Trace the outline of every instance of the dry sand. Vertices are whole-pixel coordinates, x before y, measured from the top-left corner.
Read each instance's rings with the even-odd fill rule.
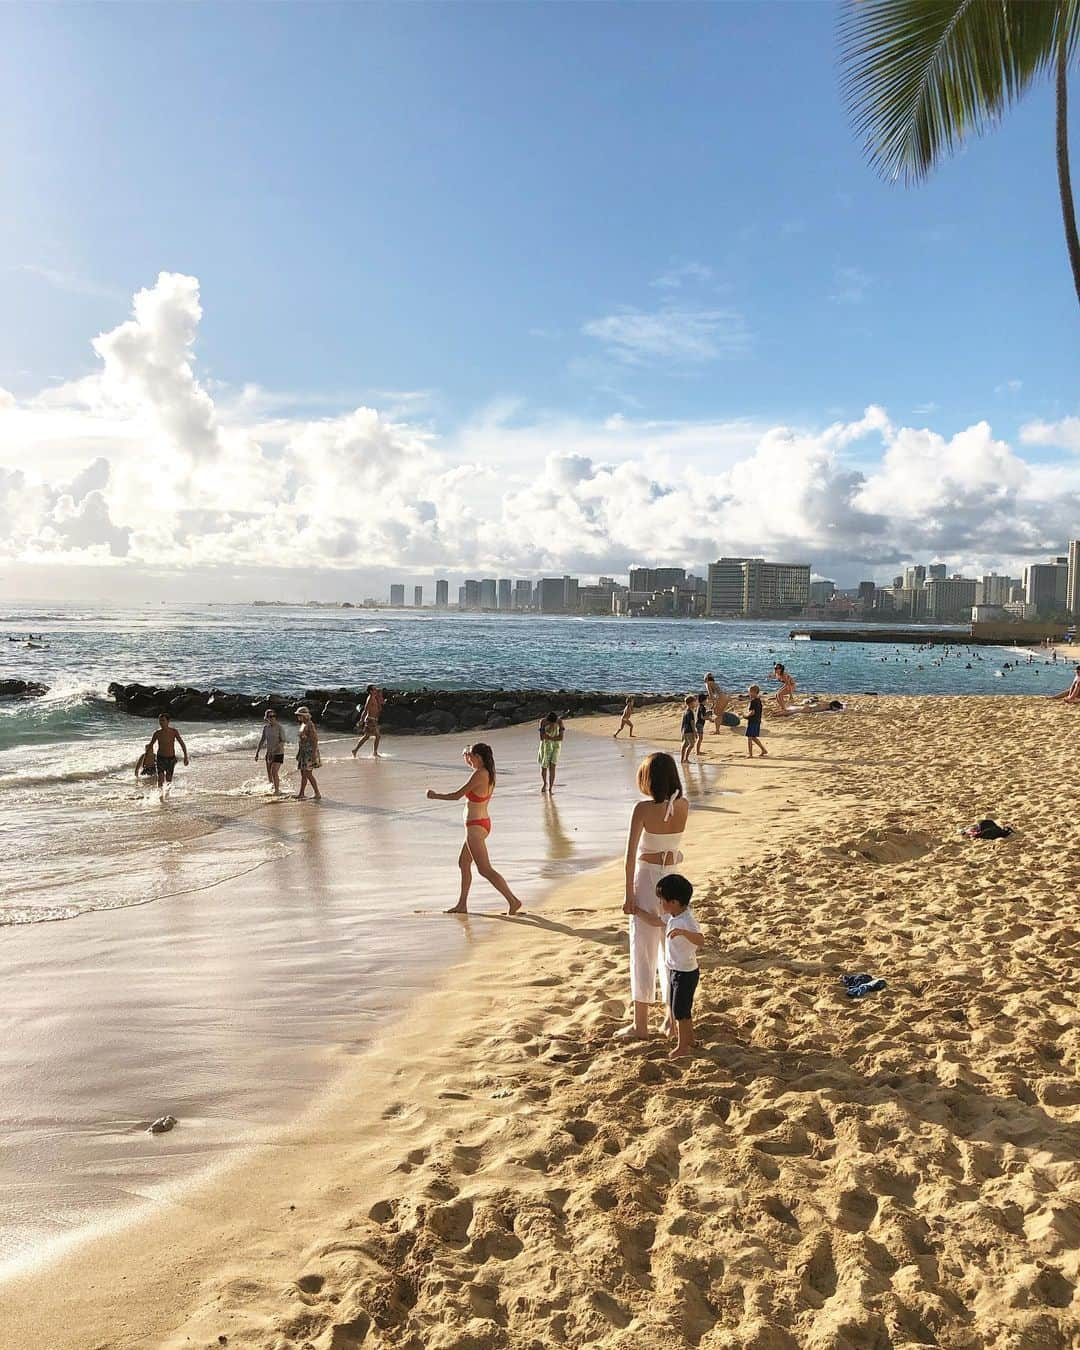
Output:
[[[1076,808],[1077,714],[1043,699],[863,699],[843,715],[767,720],[768,760],[746,765],[737,735],[707,740],[710,758],[729,760],[732,794],[691,813],[685,869],[698,886],[697,912],[707,931],[695,1058],[673,1065],[659,1041],[630,1046],[610,1040],[626,1009],[625,937],[619,866],[572,882],[535,918],[500,925],[505,929],[348,1071],[327,1105],[215,1184],[188,1193],[153,1221],[95,1241],[77,1260],[4,1288],[4,1347],[256,1346],[286,1350],[490,1350],[557,1346],[649,1350],[671,1347],[1054,1347],[1080,1344],[1080,1000],[1080,820]],[[989,814],[1017,829],[1007,842],[967,842],[956,827]],[[837,976],[862,969],[887,978],[887,990],[852,1003]],[[674,742],[672,713],[642,714],[637,730]]]

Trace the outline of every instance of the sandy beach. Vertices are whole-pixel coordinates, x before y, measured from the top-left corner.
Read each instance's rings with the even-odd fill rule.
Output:
[[[1060,1347],[1080,1342],[1080,1007],[1080,826],[1074,806],[1080,712],[1031,698],[855,698],[846,713],[766,720],[768,759],[747,764],[740,736],[708,737],[709,764],[690,768],[691,815],[684,866],[706,934],[695,1057],[673,1064],[660,1041],[628,1046],[610,1039],[626,1014],[626,944],[619,862],[566,880],[536,913],[511,923],[490,914],[446,923],[495,934],[389,1021],[373,1045],[343,1059],[335,1083],[296,1124],[255,1142],[239,1161],[203,1184],[161,1191],[148,1213],[1,1287],[4,1347],[97,1348],[251,1346],[286,1350],[403,1347],[407,1350],[674,1347]],[[673,713],[652,709],[637,720],[642,745],[619,747],[629,766],[648,742],[675,747]],[[845,998],[838,976],[863,970],[886,978],[887,988],[856,1002]],[[1006,841],[968,841],[957,828],[988,814],[1016,829]],[[569,754],[559,812],[577,809]],[[629,799],[612,792],[613,827],[621,834]]]

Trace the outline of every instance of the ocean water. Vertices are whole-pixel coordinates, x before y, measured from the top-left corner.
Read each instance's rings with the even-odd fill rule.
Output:
[[[177,683],[242,691],[295,693],[311,687],[361,686],[372,680],[395,687],[565,688],[685,693],[700,688],[703,674],[711,669],[723,688],[743,690],[754,680],[767,689],[772,663],[781,659],[794,672],[800,693],[1050,693],[1064,683],[1064,669],[1004,648],[969,649],[961,643],[949,651],[789,640],[790,623],[656,621],[209,605],[187,608],[148,605],[133,609],[7,607],[0,610],[0,678],[34,679],[51,687],[41,700],[0,700],[0,839],[7,865],[0,883],[0,924],[72,917],[84,911],[147,902],[263,862],[244,850],[232,858],[220,838],[222,829],[266,793],[261,764],[240,775],[227,751],[253,750],[259,731],[247,723],[200,723],[181,728],[193,757],[191,771],[179,770],[166,824],[155,792],[134,781],[133,764],[154,724],[120,713],[106,693],[109,682]],[[42,637],[40,648],[25,645],[30,632]]]

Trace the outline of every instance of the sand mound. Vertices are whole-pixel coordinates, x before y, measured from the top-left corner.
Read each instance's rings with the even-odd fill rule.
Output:
[[[923,831],[902,829],[895,827],[880,827],[865,831],[856,838],[848,842],[831,846],[831,854],[878,863],[889,864],[910,861],[921,857],[930,852],[938,842],[933,836]]]

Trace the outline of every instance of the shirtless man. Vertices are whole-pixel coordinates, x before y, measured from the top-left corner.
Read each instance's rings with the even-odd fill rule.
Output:
[[[1074,678],[1069,688],[1056,695],[1050,697],[1054,700],[1061,701],[1072,704],[1080,704],[1080,665],[1076,665],[1074,673]]]
[[[379,721],[385,700],[381,690],[373,684],[369,684],[366,689],[367,697],[362,710],[359,724],[357,729],[362,731],[363,735],[351,752],[355,756],[368,739],[373,739],[373,757],[378,758],[381,737]]]
[[[169,716],[163,712],[159,717],[159,727],[148,744],[156,750],[157,777],[160,798],[163,802],[167,794],[166,785],[171,788],[177,760],[176,748],[178,744],[183,756],[185,767],[190,763],[187,748],[179,731],[171,726]]]

